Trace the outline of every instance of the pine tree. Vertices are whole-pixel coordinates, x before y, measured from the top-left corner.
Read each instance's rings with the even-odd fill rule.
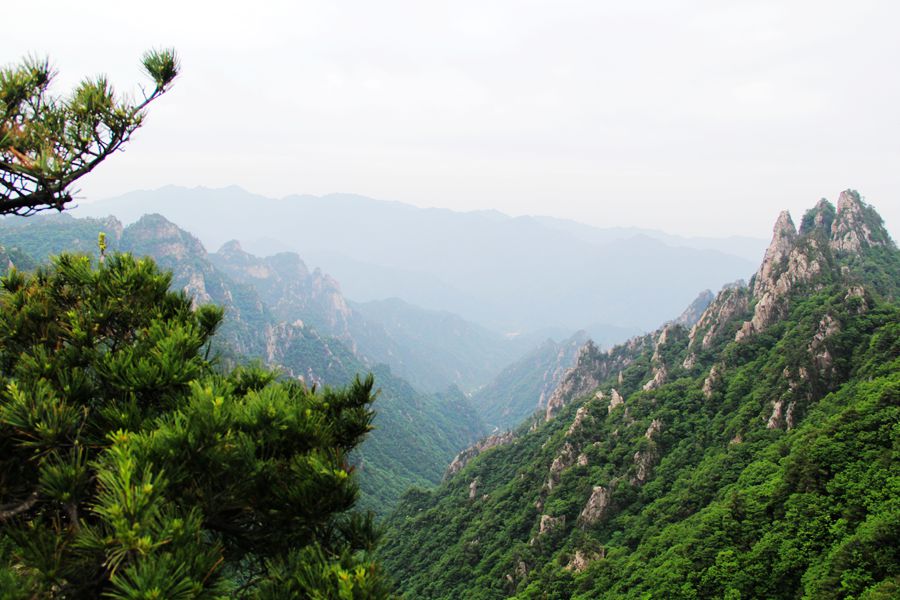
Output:
[[[50,95],[50,88],[55,74],[47,60],[26,59],[19,65],[0,69],[0,214],[28,215],[47,209],[64,210],[73,197],[72,185],[120,148],[143,123],[148,105],[166,92],[179,72],[178,60],[173,50],[149,51],[143,56],[142,65],[155,86],[138,103],[119,97],[105,77],[86,79],[66,98]]]
[[[370,518],[350,512],[358,491],[347,456],[370,429],[373,380],[357,378],[348,388],[316,390],[253,366],[222,373],[208,356],[210,339],[223,318],[222,309],[210,306],[194,307],[186,294],[170,291],[170,275],[159,270],[151,260],[113,254],[95,266],[88,257],[64,255],[29,276],[13,269],[0,284],[0,599],[35,598],[380,598],[388,596],[385,580],[370,556],[379,535]]]

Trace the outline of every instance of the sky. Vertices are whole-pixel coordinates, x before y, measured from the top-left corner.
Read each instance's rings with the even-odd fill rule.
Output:
[[[126,148],[79,182],[81,203],[168,184],[213,187],[237,185],[263,195],[355,193],[381,199],[462,210],[495,209],[512,215],[539,214],[573,219],[598,226],[641,226],[686,235],[767,237],[780,209],[791,209],[795,221],[822,196],[835,201],[841,189],[855,188],[880,211],[895,239],[900,231],[900,38],[900,3],[889,1],[686,1],[378,0],[216,2],[156,0],[152,3],[47,1],[17,3],[15,27],[6,28],[0,40],[1,61],[11,65],[26,55],[48,56],[59,72],[54,90],[63,95],[84,76],[106,74],[122,93],[139,94],[141,53],[152,47],[175,47],[183,69],[172,90],[153,104],[145,123]]]

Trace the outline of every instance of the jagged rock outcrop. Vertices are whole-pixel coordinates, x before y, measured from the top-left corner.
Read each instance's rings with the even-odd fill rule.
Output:
[[[614,387],[611,391],[611,396],[610,403],[608,407],[608,412],[610,413],[618,406],[624,404],[624,399],[618,391]]]
[[[447,469],[444,479],[451,477],[464,468],[470,461],[483,452],[495,447],[508,444],[515,440],[515,434],[511,431],[507,431],[489,436],[481,440],[458,454],[453,460]]]
[[[478,487],[480,482],[480,478],[476,477],[477,478],[473,479],[469,486],[469,499],[475,499],[477,495]]]
[[[543,535],[564,527],[566,521],[565,516],[553,517],[549,515],[542,515],[539,524],[539,535]]]
[[[564,570],[577,572],[576,573],[584,571],[592,562],[605,558],[605,549],[602,549],[598,552],[589,552],[578,549],[564,568]]]
[[[763,260],[755,278],[752,293],[753,297],[758,298],[777,282],[777,277],[783,272],[785,263],[794,247],[794,243],[798,236],[796,228],[789,212],[781,211],[773,229],[773,237],[767,249]]]
[[[643,485],[649,478],[653,468],[659,460],[659,453],[656,445],[654,441],[656,437],[662,429],[662,421],[658,419],[654,419],[644,434],[645,439],[650,441],[646,448],[637,451],[633,456],[633,461],[635,468],[635,473],[631,479],[631,484],[638,486]]]
[[[579,516],[579,522],[586,526],[591,526],[601,521],[606,515],[609,508],[611,497],[610,491],[607,487],[601,486],[593,486],[592,492]]]
[[[813,365],[820,376],[827,376],[832,368],[833,362],[833,357],[826,343],[828,339],[840,331],[840,324],[831,314],[826,314],[821,319],[807,349],[812,358]]]
[[[684,363],[684,368],[692,368],[696,360],[695,351],[699,349],[707,349],[733,319],[746,313],[749,308],[749,290],[743,281],[738,281],[723,287],[690,330],[689,337],[689,353]]]
[[[744,323],[734,339],[740,341],[752,335],[763,331],[782,316],[787,309],[787,297],[797,286],[810,283],[823,273],[827,266],[825,257],[818,238],[814,236],[799,237],[789,213],[785,211],[780,214],[774,229],[773,238],[760,268],[754,278],[753,295],[756,301],[752,318]]]
[[[854,312],[857,314],[861,314],[869,310],[871,302],[864,287],[859,285],[854,285],[849,287],[844,298],[845,302],[854,306]]]
[[[672,323],[664,325],[657,337],[654,347],[654,351],[651,359],[653,362],[657,362],[661,360],[660,350],[668,343],[671,334],[677,326]]]
[[[548,479],[546,487],[551,490],[559,483],[562,472],[573,465],[576,460],[576,451],[572,444],[567,441],[563,446],[559,453],[554,459],[550,466]]]
[[[716,385],[721,381],[721,369],[719,364],[717,364],[712,366],[708,375],[704,380],[702,387],[702,393],[707,400],[711,399]]]
[[[767,429],[775,429],[781,427],[782,423],[782,417],[784,406],[784,399],[777,399],[772,404],[772,411],[767,421],[766,425]]]
[[[343,340],[356,352],[350,324],[353,314],[341,292],[338,282],[317,268],[311,272],[297,254],[286,252],[263,258],[252,255],[244,251],[238,242],[233,240],[223,245],[218,252],[210,255],[211,262],[237,282],[252,286],[271,309],[276,319],[291,322],[300,318],[325,334]]]
[[[566,433],[567,437],[572,435],[580,429],[584,421],[590,417],[588,406],[584,405],[579,407],[572,423]]]
[[[831,237],[830,246],[835,252],[856,253],[866,248],[880,246],[886,246],[890,244],[890,239],[883,227],[880,217],[869,207],[863,204],[859,194],[854,190],[846,190],[840,194],[837,209],[837,214],[831,226]]]
[[[658,388],[666,382],[668,377],[668,372],[665,365],[662,364],[653,368],[651,379],[642,386],[643,391],[650,391]]]
[[[800,235],[808,235],[812,233],[817,233],[826,238],[830,238],[832,225],[836,214],[835,207],[827,199],[822,198],[815,206],[804,215],[799,231]]]
[[[700,293],[684,311],[680,316],[675,319],[672,323],[686,328],[690,328],[697,323],[703,314],[716,296],[712,291],[707,289]]]
[[[861,201],[859,194],[852,190],[846,190],[840,194],[837,211],[834,215],[829,203],[823,201],[805,215],[801,235],[797,233],[787,212],[781,213],[774,229],[773,238],[761,267],[754,279],[753,297],[756,301],[752,318],[743,324],[735,338],[737,342],[764,330],[786,313],[789,295],[800,286],[813,285],[832,269],[830,253],[846,255],[858,253],[868,248],[894,245],[876,212]],[[844,265],[842,275],[849,274],[848,267]]]

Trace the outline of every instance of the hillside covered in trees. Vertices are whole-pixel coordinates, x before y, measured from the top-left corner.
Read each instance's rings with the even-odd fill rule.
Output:
[[[900,254],[874,211],[851,190],[842,193],[837,208],[824,200],[804,215],[798,231],[787,212],[780,215],[765,260],[748,284],[739,282],[720,291],[691,328],[674,323],[604,352],[588,343],[549,400],[547,409],[471,460],[436,490],[410,490],[390,519],[390,530],[380,555],[407,598],[508,598],[816,598],[896,598],[900,593],[900,477],[897,446],[900,405]]]
[[[245,253],[233,244],[217,253],[208,254],[198,240],[158,215],[151,215],[125,228],[115,219],[77,219],[67,215],[0,220],[0,234],[7,256],[0,269],[8,269],[11,264],[26,271],[67,250],[98,257],[98,233],[104,233],[109,252],[120,251],[153,258],[163,268],[172,270],[173,288],[185,291],[195,305],[214,305],[224,308],[224,318],[211,341],[210,355],[221,369],[257,361],[278,369],[286,377],[301,377],[310,385],[340,387],[371,371],[376,377],[377,409],[372,432],[350,457],[359,475],[361,491],[359,506],[381,514],[388,511],[409,486],[429,486],[438,483],[446,466],[456,453],[486,432],[466,396],[448,381],[430,377],[429,355],[418,362],[419,381],[447,381],[444,389],[427,394],[396,375],[391,367],[367,359],[356,339],[382,336],[384,345],[397,347],[403,344],[382,327],[350,309],[336,282],[318,270],[310,272],[296,254],[284,253],[263,260]],[[515,347],[485,344],[480,352],[515,353]],[[415,345],[408,345],[401,355],[415,353]],[[472,344],[464,334],[459,342]]]

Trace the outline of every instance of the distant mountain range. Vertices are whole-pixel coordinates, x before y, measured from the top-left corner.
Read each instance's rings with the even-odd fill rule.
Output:
[[[494,211],[458,212],[442,209],[424,209],[352,195],[298,196],[274,199],[252,194],[236,187],[218,189],[165,187],[157,190],[133,192],[120,197],[80,206],[72,214],[102,217],[112,214],[128,224],[149,211],[156,212],[198,236],[207,247],[217,248],[237,237],[245,250],[263,255],[291,249],[340,280],[345,295],[360,303],[397,297],[427,309],[450,311],[490,329],[507,332],[549,330],[566,335],[590,325],[589,332],[600,344],[621,341],[623,331],[609,328],[613,324],[628,331],[647,330],[681,310],[702,289],[716,289],[723,284],[748,275],[765,248],[765,241],[746,238],[681,238],[650,230],[618,228],[602,229],[548,217],[510,217]]]

